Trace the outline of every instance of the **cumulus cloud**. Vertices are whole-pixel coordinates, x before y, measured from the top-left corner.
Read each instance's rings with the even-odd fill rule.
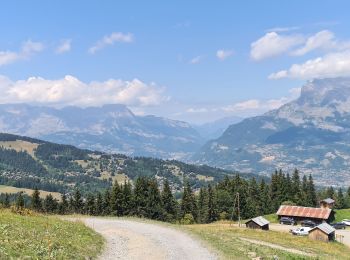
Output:
[[[71,39],[63,39],[65,40],[61,40],[61,42],[59,46],[58,45],[55,51],[58,54],[63,54],[61,53],[69,52],[71,49]]]
[[[329,77],[350,76],[350,50],[346,51],[326,54],[325,56],[312,59],[308,60],[301,64],[294,64],[287,70],[283,70],[273,73],[269,77],[269,79],[294,78],[301,79],[305,79],[322,78]]]
[[[325,30],[317,33],[308,38],[304,46],[292,52],[292,55],[300,56],[304,55],[309,52],[318,49],[328,49],[335,48],[337,44],[335,40],[335,37],[333,33],[327,30]]]
[[[221,60],[224,60],[233,55],[233,51],[231,50],[225,50],[221,49],[216,52],[216,57]]]
[[[109,45],[113,45],[118,42],[126,43],[130,43],[134,41],[134,37],[133,34],[130,33],[114,32],[109,35],[105,36],[100,40],[96,42],[96,44],[89,48],[88,52],[91,54],[93,54],[97,51],[102,49]]]
[[[266,32],[286,32],[291,31],[298,30],[301,28],[297,26],[292,26],[290,27],[277,27],[271,28],[266,30]]]
[[[250,55],[252,59],[257,61],[276,56],[285,53],[289,51],[294,47],[303,43],[304,41],[304,37],[300,35],[281,35],[275,32],[269,32],[259,39],[251,44],[251,48]]]
[[[40,42],[36,42],[30,40],[23,42],[23,43],[20,51],[16,52],[12,51],[0,51],[0,66],[1,66],[13,63],[17,61],[27,59],[29,58],[36,53],[40,52],[44,49],[44,45]]]
[[[118,79],[112,79],[102,82],[93,81],[89,83],[85,83],[74,77],[68,75],[63,78],[55,80],[49,80],[39,77],[32,77],[25,80],[13,81],[6,77],[0,76],[0,89],[2,94],[0,97],[0,103],[29,103],[58,106],[74,105],[79,106],[99,106],[105,104],[112,104],[116,103],[130,106],[141,107],[154,106],[166,101],[169,98],[163,95],[164,89],[158,86],[153,83],[147,84],[137,79],[129,81],[125,81]]]

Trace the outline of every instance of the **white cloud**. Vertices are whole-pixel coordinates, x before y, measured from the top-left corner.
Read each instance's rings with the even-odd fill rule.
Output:
[[[217,58],[221,60],[224,60],[233,55],[233,51],[231,50],[225,50],[221,49],[217,51],[216,54]]]
[[[304,37],[300,35],[280,35],[275,32],[269,32],[259,39],[251,44],[251,50],[250,54],[251,58],[257,61],[276,56],[285,53],[289,51],[294,47],[303,43],[304,41]]]
[[[201,62],[202,60],[202,56],[197,56],[193,58],[188,62],[191,64],[197,64]]]
[[[27,59],[33,55],[34,54],[40,52],[44,49],[44,45],[40,42],[34,42],[30,40],[23,42],[23,43],[20,51],[16,52],[12,51],[0,51],[0,66],[1,66],[13,63],[20,60]]]
[[[109,45],[113,45],[118,42],[129,43],[133,42],[134,41],[134,37],[133,34],[129,33],[125,34],[125,33],[118,32],[114,32],[107,36],[104,36],[101,40],[97,41],[97,43],[91,47],[89,48],[88,52],[92,54],[97,53],[95,52],[104,48]]]
[[[39,77],[31,77],[26,80],[12,81],[8,78],[3,76],[0,77],[0,89],[2,93],[0,97],[0,103],[36,103],[45,105],[64,106],[68,105],[87,106],[97,106],[105,104],[112,104],[116,103],[130,106],[141,107],[154,106],[159,104],[168,100],[168,97],[163,95],[164,89],[159,87],[153,83],[147,84],[137,79],[127,81],[112,79],[102,82],[95,82],[85,83],[74,77],[68,75],[61,79],[53,80],[49,80]]]
[[[301,64],[294,64],[287,70],[283,70],[273,73],[269,76],[269,80],[270,79],[292,78],[303,79],[324,78],[329,77],[350,76],[350,50],[346,51],[326,54],[325,56],[309,60]]]
[[[323,30],[308,38],[304,46],[292,52],[292,55],[301,56],[306,54],[307,53],[316,49],[328,49],[335,48],[337,44],[334,39],[335,39],[335,37],[333,33],[327,30]]]
[[[69,52],[71,49],[71,39],[63,39],[65,40],[61,40],[60,45],[56,48],[55,52],[58,54],[63,54],[61,53]]]

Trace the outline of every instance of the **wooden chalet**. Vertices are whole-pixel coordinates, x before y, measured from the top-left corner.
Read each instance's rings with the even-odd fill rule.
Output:
[[[256,229],[269,230],[269,221],[264,218],[261,216],[254,218],[249,220],[245,223],[247,228]]]
[[[335,239],[335,230],[333,227],[326,223],[323,223],[315,227],[309,231],[309,238],[314,240],[325,241],[323,242],[334,241]]]
[[[319,208],[305,207],[297,206],[281,205],[276,214],[277,214],[279,218],[284,217],[289,217],[294,219],[295,221],[310,220],[314,221],[314,222],[319,224],[325,222],[329,223],[330,222],[334,220],[334,212],[332,209],[328,208]]]

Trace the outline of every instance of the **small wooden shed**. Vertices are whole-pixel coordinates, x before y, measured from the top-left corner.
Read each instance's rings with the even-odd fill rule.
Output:
[[[309,238],[314,240],[325,241],[323,242],[334,241],[335,239],[335,230],[333,227],[326,223],[323,223],[315,227],[309,231]]]
[[[247,228],[256,229],[269,230],[269,221],[264,218],[261,216],[254,218],[249,220],[245,223]]]
[[[335,203],[335,201],[334,200],[330,198],[327,198],[321,201],[320,202],[320,207],[323,208],[328,208],[332,209],[334,207]]]

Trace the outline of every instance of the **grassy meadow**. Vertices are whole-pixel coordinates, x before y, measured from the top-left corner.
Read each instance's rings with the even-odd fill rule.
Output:
[[[94,259],[102,250],[104,243],[103,238],[80,222],[73,222],[65,221],[53,216],[33,215],[22,215],[11,213],[10,210],[0,209],[0,259],[90,259]]]
[[[306,237],[299,237],[293,236],[287,233],[272,231],[253,230],[229,225],[230,224],[214,223],[216,224],[198,225],[194,225],[184,226],[185,229],[196,235],[209,244],[212,248],[220,253],[222,259],[251,259],[257,257],[262,257],[262,259],[287,259],[350,259],[350,248],[336,242],[328,243],[310,240]],[[274,246],[297,250],[305,253],[304,255],[299,253],[285,251],[285,250],[273,248],[269,246],[248,242],[243,239],[254,240],[258,242],[268,243]]]
[[[15,194],[21,192],[22,192],[27,195],[30,196],[33,194],[34,190],[32,189],[23,188],[11,187],[13,186],[0,185],[0,193],[4,193]],[[61,198],[61,194],[58,192],[51,192],[40,190],[39,189],[41,198],[45,198],[48,194],[51,194],[55,199],[60,200]]]

